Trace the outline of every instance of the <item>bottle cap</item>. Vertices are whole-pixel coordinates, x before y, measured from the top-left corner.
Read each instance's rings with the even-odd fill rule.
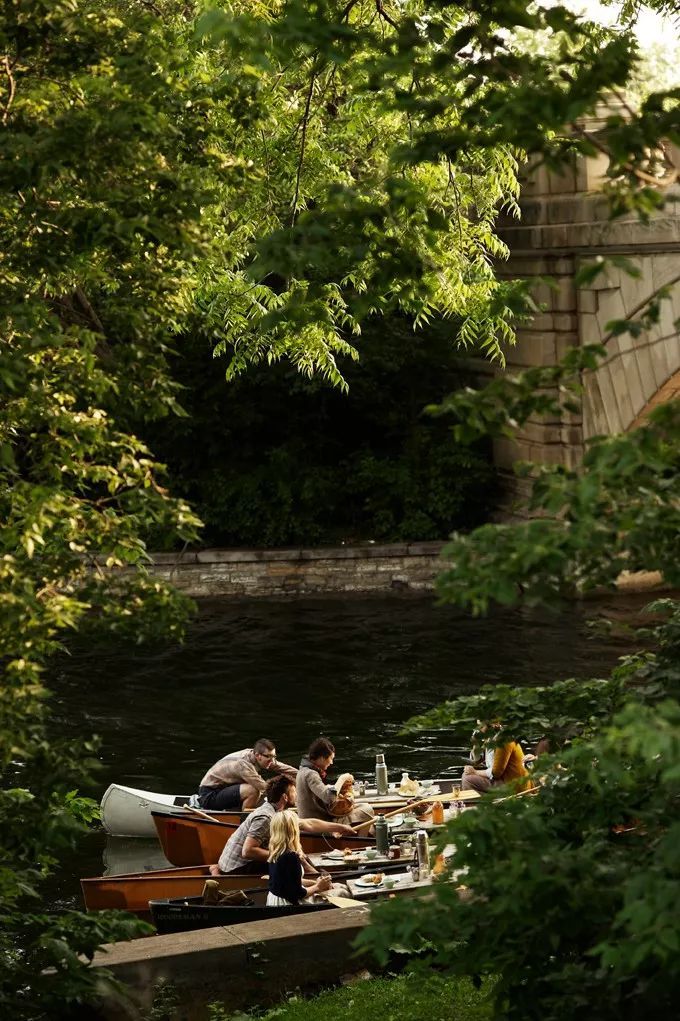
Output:
[[[376,756],[376,764],[384,764],[385,760],[384,753],[377,753]]]

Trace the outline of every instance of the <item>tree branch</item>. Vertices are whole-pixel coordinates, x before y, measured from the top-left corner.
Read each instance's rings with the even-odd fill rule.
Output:
[[[632,174],[645,184],[650,184],[664,191],[678,180],[678,171],[673,169],[664,178],[659,178],[647,173],[629,162],[621,164],[621,169]],[[578,124],[571,124],[572,130],[582,139],[591,143],[611,160],[612,155],[607,146],[596,137],[594,133],[590,133]]]
[[[105,335],[104,327],[96,312],[82,289],[78,284],[75,289],[75,294],[80,304],[87,314],[91,322],[96,328],[97,332]]]
[[[4,54],[3,62],[3,66],[8,82],[9,95],[5,107],[2,118],[3,125],[7,125],[11,106],[16,94],[16,83],[12,72],[13,67],[10,62],[8,54]]]
[[[394,20],[387,12],[384,7],[382,0],[376,0],[376,10],[379,16],[395,29],[398,29],[398,24]]]
[[[304,162],[306,143],[307,130],[310,114],[313,91],[317,75],[317,70],[313,68],[311,74],[302,122],[302,129],[300,151],[297,168],[295,190],[292,205],[292,215],[291,226],[295,226],[300,191],[301,175]]]
[[[349,0],[344,9],[340,17],[340,23],[344,22],[349,16],[352,10],[361,0]]]

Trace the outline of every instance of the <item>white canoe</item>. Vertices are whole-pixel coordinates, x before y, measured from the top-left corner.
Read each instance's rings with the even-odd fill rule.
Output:
[[[188,802],[189,795],[181,796],[160,794],[115,784],[111,784],[104,794],[100,805],[101,819],[104,828],[110,835],[129,837],[139,837],[155,839],[157,835],[151,812],[176,811]]]
[[[176,813],[184,808],[190,800],[190,795],[166,795],[133,788],[117,784],[110,784],[102,799],[100,809],[103,828],[112,836],[156,839],[157,835],[151,812]],[[388,807],[405,800],[397,795],[397,784],[390,784],[390,794],[386,797],[377,797],[374,789],[369,788],[364,798],[357,799],[371,803],[377,811],[386,811]],[[238,825],[245,816],[240,812],[217,812],[207,811],[207,815],[214,816],[216,820]],[[451,779],[438,779],[434,781],[441,793],[450,792],[455,782]],[[474,792],[465,791],[460,796],[462,800],[476,796]]]

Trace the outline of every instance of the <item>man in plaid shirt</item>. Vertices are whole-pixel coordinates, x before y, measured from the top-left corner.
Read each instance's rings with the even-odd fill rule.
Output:
[[[282,775],[272,778],[267,785],[265,802],[248,816],[228,840],[217,865],[210,866],[210,870],[213,875],[220,875],[244,868],[254,872],[261,871],[267,867],[269,834],[271,820],[275,813],[296,806],[296,792],[294,780]],[[314,819],[300,820],[301,827],[309,832],[345,835],[355,835],[355,831],[351,826],[332,821]],[[306,866],[306,871],[316,871],[310,866]]]

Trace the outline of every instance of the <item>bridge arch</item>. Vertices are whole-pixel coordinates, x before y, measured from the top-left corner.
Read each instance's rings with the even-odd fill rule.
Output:
[[[653,408],[668,401],[680,399],[680,368],[666,382],[647,403],[631,424],[629,429],[633,429],[642,425]]]
[[[653,252],[631,260],[641,275],[635,279],[621,270],[605,273],[587,289],[579,292],[579,331],[581,343],[603,343],[608,354],[595,372],[586,374],[583,401],[583,440],[595,435],[624,432],[633,427],[650,406],[669,397],[678,387],[669,387],[670,382],[680,370],[680,334],[677,324],[680,319],[680,279],[677,256]],[[637,316],[646,306],[660,287],[670,287],[669,296],[661,301],[659,321],[634,339],[629,333],[615,336],[606,328],[609,320]]]
[[[632,214],[612,221],[601,187],[606,169],[606,156],[578,160],[557,175],[540,166],[530,168],[521,190],[522,220],[504,220],[500,233],[510,250],[510,260],[502,272],[509,277],[553,278],[554,288],[538,280],[534,293],[544,309],[518,331],[517,345],[508,353],[507,372],[519,371],[530,366],[554,364],[574,346],[596,343],[603,344],[608,354],[598,370],[585,374],[580,411],[529,421],[517,438],[497,441],[494,460],[507,482],[506,510],[523,499],[525,483],[515,479],[512,467],[517,459],[576,468],[582,457],[585,442],[594,435],[621,433],[639,424],[656,403],[680,395],[680,227],[680,188],[676,184],[667,193],[664,208],[642,223]],[[661,301],[659,321],[634,339],[629,333],[614,337],[606,325],[611,321],[636,315],[661,286],[669,288],[669,297]],[[637,268],[636,277],[611,264],[586,286],[576,284],[578,269],[598,256],[622,255]],[[585,127],[596,132],[605,121],[594,118]]]

